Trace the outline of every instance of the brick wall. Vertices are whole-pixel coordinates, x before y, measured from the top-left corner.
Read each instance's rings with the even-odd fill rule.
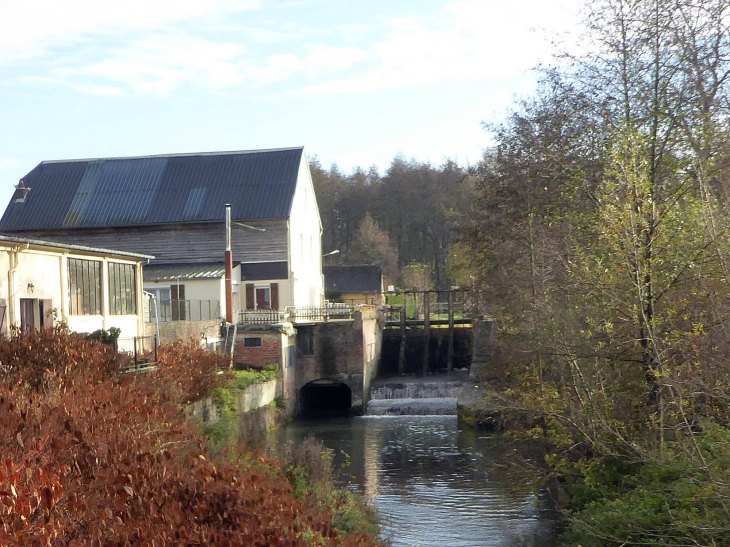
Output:
[[[264,368],[273,364],[281,364],[281,332],[260,332],[244,331],[237,334],[233,360],[234,364],[237,368],[245,368],[249,367],[258,368]],[[254,339],[260,339],[261,346],[246,347],[245,338]]]

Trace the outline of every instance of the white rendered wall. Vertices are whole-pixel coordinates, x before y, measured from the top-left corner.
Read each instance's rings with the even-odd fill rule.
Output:
[[[92,332],[99,329],[120,328],[122,338],[137,336],[142,323],[140,315],[110,315],[108,303],[108,271],[107,266],[109,261],[106,257],[72,254],[62,251],[40,250],[14,245],[19,249],[16,253],[5,246],[0,247],[0,297],[7,300],[7,320],[9,325],[20,326],[20,299],[51,300],[51,306],[57,310],[57,321],[65,321],[72,331],[81,332]],[[68,264],[68,257],[102,262],[102,293],[104,300],[101,315],[70,315],[69,309]],[[137,275],[138,308],[141,301],[141,276]],[[15,269],[11,273],[11,253],[18,257]],[[111,259],[112,262],[136,265],[136,262],[120,259]],[[13,292],[10,294],[11,277]]]
[[[322,273],[321,222],[308,163],[306,156],[302,154],[297,186],[295,191],[290,218],[289,243],[289,251],[291,274],[291,292],[294,305],[298,307],[307,306],[320,306],[324,298],[324,286]]]

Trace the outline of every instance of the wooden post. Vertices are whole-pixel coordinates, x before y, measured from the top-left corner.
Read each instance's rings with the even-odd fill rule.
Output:
[[[447,372],[452,372],[454,363],[454,292],[452,289],[448,294],[448,303],[449,325],[447,363]]]
[[[422,367],[422,376],[428,375],[430,362],[430,291],[424,291],[423,296],[424,322],[424,351]]]
[[[401,341],[399,351],[398,370],[398,374],[403,375],[405,370],[406,352],[406,320],[405,297],[404,298],[404,305],[401,311],[400,318]]]

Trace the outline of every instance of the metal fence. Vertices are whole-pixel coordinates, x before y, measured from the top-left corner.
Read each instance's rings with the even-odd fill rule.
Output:
[[[116,342],[116,347],[118,358],[118,370],[121,372],[145,372],[157,369],[158,361],[158,349],[159,343],[156,335],[154,336],[145,336],[129,338],[119,338]]]
[[[217,319],[221,316],[220,309],[220,302],[216,300],[198,300],[194,299],[178,300],[172,299],[170,300],[160,300],[157,304],[157,310],[155,310],[155,305],[154,300],[149,307],[149,315],[148,322],[154,322],[158,320],[160,322],[183,321],[195,321]]]
[[[239,313],[239,321],[245,323],[267,324],[278,323],[286,321],[295,322],[315,322],[342,319],[352,319],[354,307],[347,304],[341,303],[332,303],[325,306],[310,306],[296,307],[290,306],[282,310],[244,310]]]
[[[386,304],[384,311],[388,322],[400,321],[402,311],[405,310],[405,319],[409,321],[423,321],[427,317],[432,322],[449,320],[449,312],[451,308],[454,320],[469,320],[472,316],[472,296],[469,291],[459,290],[445,291],[413,291],[386,293]]]
[[[262,310],[244,310],[239,313],[239,322],[243,323],[268,324],[280,323],[289,319],[289,316],[285,310],[272,310],[264,309]]]

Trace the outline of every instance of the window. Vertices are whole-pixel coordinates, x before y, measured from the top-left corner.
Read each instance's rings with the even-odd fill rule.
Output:
[[[244,347],[261,347],[262,345],[262,339],[259,337],[246,337],[248,338],[244,338]]]
[[[101,268],[101,262],[89,260],[68,258],[68,264],[70,303],[70,311],[71,315],[101,315],[102,311]]]
[[[20,305],[21,327],[21,332],[26,333],[31,333],[36,331],[36,313],[37,299],[26,299],[20,298]]]
[[[250,283],[246,285],[246,310],[279,310],[279,298],[278,283],[272,283],[268,285],[257,285]]]
[[[297,327],[297,350],[299,355],[314,355],[314,329],[311,327]]]
[[[110,262],[108,265],[109,271],[109,287],[110,309],[109,311],[111,315],[134,315],[137,311],[136,307],[137,301],[136,297],[135,268],[134,264],[126,264]]]

